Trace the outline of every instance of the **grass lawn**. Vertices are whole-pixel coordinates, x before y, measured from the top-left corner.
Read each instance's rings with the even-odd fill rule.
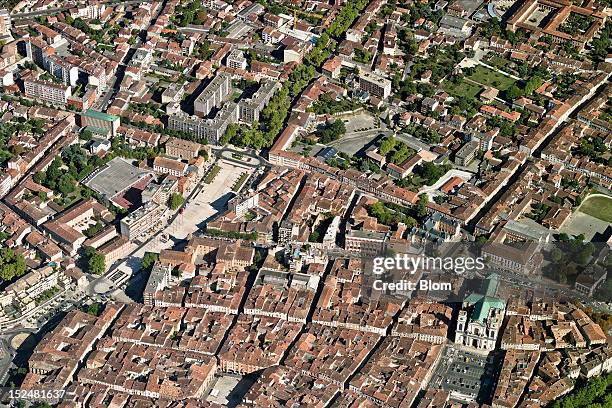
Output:
[[[213,182],[215,178],[221,169],[221,167],[215,164],[204,177],[202,181],[206,184],[209,184]]]
[[[243,172],[240,176],[236,181],[232,187],[232,191],[237,192],[238,192],[245,182],[249,176],[250,175],[246,172]]]
[[[579,209],[579,211],[592,216],[599,219],[607,222],[612,223],[612,197],[597,196],[593,196],[586,199],[582,204]]]
[[[457,97],[474,98],[482,91],[482,88],[474,84],[462,80],[459,84],[455,84],[447,80],[443,82],[443,89],[450,94]]]
[[[474,68],[475,72],[470,76],[468,78],[472,80],[481,84],[496,88],[502,91],[506,90],[512,86],[516,82],[515,80],[500,73],[483,66],[479,65]]]
[[[511,66],[509,65],[513,63],[507,59],[502,57],[498,55],[493,55],[487,60],[488,64],[496,67],[502,70],[506,67]]]

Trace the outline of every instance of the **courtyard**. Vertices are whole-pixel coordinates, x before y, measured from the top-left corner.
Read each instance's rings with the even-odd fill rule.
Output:
[[[350,156],[354,155],[378,137],[380,133],[385,133],[380,126],[380,120],[365,110],[361,112],[353,115],[342,116],[337,119],[343,120],[346,127],[346,133],[340,139],[327,144]]]

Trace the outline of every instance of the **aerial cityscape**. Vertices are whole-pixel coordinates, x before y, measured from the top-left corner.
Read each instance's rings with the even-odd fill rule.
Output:
[[[612,0],[0,0],[0,407],[239,408],[476,408],[612,408]]]

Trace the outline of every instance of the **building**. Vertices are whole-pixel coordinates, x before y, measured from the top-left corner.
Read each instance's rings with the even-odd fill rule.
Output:
[[[120,119],[118,116],[112,115],[106,113],[95,111],[90,109],[85,112],[81,114],[81,123],[82,127],[86,127],[90,126],[96,128],[103,129],[110,132],[112,137],[116,137],[120,124]]]
[[[106,4],[99,2],[94,3],[78,7],[76,15],[73,15],[73,19],[79,17],[89,19],[98,19],[102,16],[106,9]]]
[[[240,69],[245,70],[247,67],[247,59],[244,57],[244,53],[238,49],[234,49],[228,56],[226,62],[227,67],[234,69]]]
[[[440,27],[450,34],[460,37],[466,37],[470,35],[472,23],[468,20],[463,18],[446,15],[440,20]]]
[[[259,205],[259,193],[253,193],[246,197],[237,196],[230,199],[227,204],[229,209],[235,213],[239,217],[241,217],[249,211],[250,209],[255,208]]]
[[[251,124],[259,120],[260,113],[272,98],[276,91],[276,90],[280,88],[280,83],[275,81],[263,81],[259,89],[251,98],[240,101],[238,105],[239,109],[239,121]]]
[[[520,29],[542,36],[549,36],[555,44],[570,42],[580,51],[595,37],[605,22],[606,16],[603,12],[593,7],[584,7],[565,0],[523,0],[518,2],[518,7],[513,7],[514,12],[506,21],[507,29],[514,32]],[[584,30],[576,32],[571,32],[566,29],[566,21],[572,17],[578,18],[588,23]]]
[[[165,174],[169,174],[178,177],[182,176],[186,173],[188,166],[186,163],[168,158],[161,156],[157,156],[154,160],[153,164],[153,168],[155,172]]]
[[[9,11],[5,9],[0,9],[0,39],[2,39],[11,38],[11,19]]]
[[[171,137],[165,144],[166,155],[184,160],[192,159],[197,157],[199,153],[203,146],[199,143],[177,138]]]
[[[31,272],[6,287],[4,291],[0,296],[0,303],[4,306],[17,302],[22,303],[28,303],[28,300],[34,300],[45,291],[56,287],[60,282],[63,275],[60,269],[57,270],[50,266],[47,266]]]
[[[90,223],[99,220],[106,222],[111,222],[114,218],[111,212],[93,198],[89,198],[71,207],[52,220],[45,223],[44,228],[55,240],[68,250],[69,255],[75,255],[82,246],[86,239],[84,232]]]
[[[340,74],[342,66],[342,61],[339,57],[335,56],[325,62],[322,67],[322,72],[326,75],[333,79],[338,78]]]
[[[209,115],[213,108],[219,107],[226,97],[230,94],[232,89],[231,84],[231,76],[225,73],[221,73],[216,76],[213,79],[205,88],[199,96],[194,100],[194,113],[195,115],[203,118]]]
[[[468,166],[473,160],[479,147],[479,143],[476,141],[470,141],[460,148],[455,155],[455,163],[460,166]]]
[[[25,43],[26,49],[26,56],[32,60],[36,64],[44,67],[47,56],[50,51],[51,53],[52,48],[48,48],[46,43],[38,37],[33,37],[28,39]]]
[[[479,294],[475,293],[468,296],[464,301],[461,309],[459,313],[455,338],[455,343],[481,350],[489,351],[494,349],[505,312],[505,302],[501,299],[495,297],[498,285],[498,275],[492,274],[484,281],[483,294]]]
[[[116,237],[98,248],[97,252],[104,257],[105,262],[105,266],[107,270],[117,261],[126,257],[130,253],[132,249],[132,245],[128,239],[124,237]]]
[[[172,83],[165,89],[161,96],[162,104],[171,103],[178,103],[185,94],[185,87],[180,84],[176,83]]]
[[[68,85],[75,86],[77,83],[79,72],[78,68],[74,65],[70,64],[65,60],[55,55],[49,55],[44,60],[43,66],[46,70],[64,83],[64,85]]]
[[[71,94],[71,87],[46,81],[44,81],[32,78],[28,78],[24,80],[25,96],[49,103],[55,106],[65,106]]]
[[[228,125],[237,122],[239,114],[238,105],[233,102],[226,102],[221,109],[213,119],[203,119],[196,116],[192,116],[181,113],[170,115],[168,121],[170,129],[189,133],[200,139],[206,140],[211,144],[218,145],[220,138],[224,135]]]
[[[168,202],[172,194],[178,190],[179,180],[175,177],[166,177],[159,183],[149,183],[141,193],[142,201],[144,204],[151,202],[162,205],[166,205]]]
[[[484,245],[481,252],[482,256],[486,258],[489,266],[497,270],[508,271],[516,273],[527,274],[536,269],[542,262],[542,255],[539,250],[540,246],[537,242],[526,241],[522,243],[508,244],[501,242],[490,242]]]
[[[372,72],[362,70],[359,74],[359,89],[367,92],[371,95],[384,99],[388,97],[391,93],[391,88],[392,84],[391,81],[376,74]]]
[[[157,204],[153,202],[148,202],[126,217],[121,220],[120,225],[121,234],[128,238],[130,240],[134,240],[138,238],[145,238],[158,229],[163,225],[166,208],[164,205]]]
[[[592,271],[592,273],[582,273],[576,278],[575,285],[575,289],[579,292],[587,296],[592,296],[599,285],[606,281],[607,275],[606,270],[597,268],[596,270]]]
[[[381,232],[361,230],[353,230],[351,229],[347,231],[345,238],[345,249],[350,252],[360,253],[363,256],[373,256],[380,255],[383,251],[386,238],[386,234]]]
[[[168,284],[170,277],[172,268],[168,266],[164,266],[158,262],[156,262],[153,267],[143,293],[143,300],[145,305],[154,305],[154,296],[156,292],[164,289]]]
[[[0,87],[5,87],[10,86],[14,84],[14,76],[12,72],[11,71],[7,71],[0,69]]]

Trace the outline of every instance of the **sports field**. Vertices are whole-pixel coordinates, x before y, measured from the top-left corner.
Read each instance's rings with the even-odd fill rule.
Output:
[[[579,209],[579,211],[592,216],[599,219],[607,222],[612,223],[612,197],[601,195],[595,195],[587,198],[582,204]]]

